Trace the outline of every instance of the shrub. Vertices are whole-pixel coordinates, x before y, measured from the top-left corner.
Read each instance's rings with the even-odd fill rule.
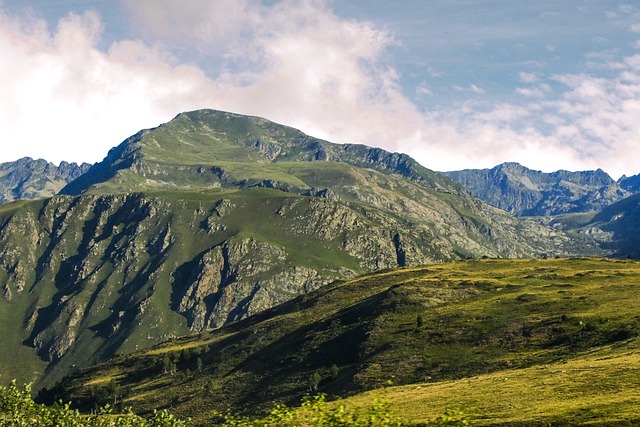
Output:
[[[184,427],[188,426],[187,422],[179,420],[165,411],[155,412],[153,416],[148,419],[144,419],[131,413],[112,415],[110,406],[106,405],[98,411],[98,415],[84,415],[71,408],[69,404],[60,403],[50,406],[35,403],[31,396],[31,387],[26,384],[22,390],[17,387],[14,380],[9,386],[0,386],[0,427],[49,427],[53,426],[60,427],[105,427],[109,426],[118,427]]]

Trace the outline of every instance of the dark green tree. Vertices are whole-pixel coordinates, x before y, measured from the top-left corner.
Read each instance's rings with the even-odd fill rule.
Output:
[[[339,370],[336,364],[333,364],[330,368],[330,372],[331,378],[335,380],[338,376],[339,374]]]
[[[309,387],[310,392],[311,391],[317,391],[321,378],[320,374],[317,372],[313,372],[309,377],[307,382]]]

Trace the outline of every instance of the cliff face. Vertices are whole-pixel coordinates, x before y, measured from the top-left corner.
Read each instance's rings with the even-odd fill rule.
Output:
[[[466,187],[473,194],[490,204],[519,216],[546,216],[573,213],[599,211],[605,207],[633,193],[633,179],[627,178],[617,182],[601,170],[576,172],[562,171],[547,173],[528,169],[516,163],[505,163],[489,169],[446,172],[445,175]]]
[[[262,311],[335,280],[375,270],[471,257],[511,257],[589,253],[562,233],[490,207],[447,178],[426,169],[407,156],[363,146],[330,144],[265,120],[206,110],[182,115],[159,128],[138,133],[110,152],[106,159],[64,189],[65,194],[44,200],[6,204],[0,210],[0,333],[7,338],[0,348],[0,360],[6,367],[1,380],[15,378],[47,386],[73,370],[118,353],[127,353],[175,336],[220,326]]]
[[[7,203],[14,200],[25,199],[33,199],[50,197],[58,193],[63,187],[83,174],[89,169],[90,165],[85,163],[81,164],[63,162],[58,166],[41,159],[35,160],[27,157],[14,161],[0,164],[0,204]]]
[[[113,195],[58,196],[44,201],[8,205],[0,214],[0,281],[3,293],[2,310],[12,312],[12,320],[0,326],[5,336],[21,336],[15,346],[25,345],[50,366],[42,380],[47,385],[72,368],[154,344],[167,338],[222,325],[264,310],[337,279],[366,271],[413,263],[423,263],[450,256],[451,248],[441,252],[420,234],[402,230],[401,224],[372,210],[350,208],[335,202],[301,196],[282,197],[273,190],[253,189],[246,195],[229,194],[226,198],[209,194],[198,200],[167,195],[152,197],[139,194]],[[255,223],[243,224],[238,218],[255,216]],[[13,351],[8,343],[4,343],[7,354]]]

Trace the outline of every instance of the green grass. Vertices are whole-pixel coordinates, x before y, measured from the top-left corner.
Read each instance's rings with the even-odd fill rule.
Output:
[[[346,404],[356,408],[365,406],[373,399],[383,399],[388,402],[395,413],[414,423],[425,422],[448,408],[455,407],[463,408],[473,421],[473,425],[484,426],[503,426],[583,425],[612,426],[637,425],[640,420],[640,391],[638,387],[640,380],[640,355],[637,343],[606,346],[579,354],[556,363],[544,364],[522,369],[507,369],[462,379],[386,388],[365,393],[346,400]]]
[[[184,338],[96,368],[66,382],[66,396],[85,400],[91,387],[117,379],[127,391],[124,404],[146,413],[154,408],[171,408],[176,413],[203,422],[212,411],[230,407],[253,414],[267,409],[275,402],[296,403],[309,390],[307,380],[315,371],[321,375],[318,390],[334,396],[347,396],[371,390],[374,396],[384,396],[403,418],[419,423],[443,413],[449,407],[464,406],[480,425],[529,425],[575,419],[586,424],[638,419],[638,406],[632,403],[637,395],[638,363],[640,292],[640,264],[632,261],[595,259],[533,260],[504,260],[488,259],[385,271],[328,286],[259,315],[222,329]],[[178,373],[166,375],[158,365],[164,356],[175,359]],[[204,362],[202,372],[194,372],[195,353]],[[372,400],[370,394],[352,398],[355,405]],[[334,364],[338,375],[330,373]],[[624,411],[615,407],[625,403]]]

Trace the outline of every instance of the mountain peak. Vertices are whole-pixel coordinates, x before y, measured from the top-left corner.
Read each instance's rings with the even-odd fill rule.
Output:
[[[527,168],[519,163],[517,162],[504,162],[491,169],[495,170],[522,171],[531,171],[531,169]]]
[[[205,109],[178,114],[174,119],[155,128],[138,132],[110,151],[107,157],[92,168],[89,174],[64,188],[61,194],[79,194],[87,192],[121,192],[144,191],[151,188],[216,187],[241,184],[255,179],[280,181],[285,184],[307,189],[315,186],[311,177],[303,177],[293,169],[300,169],[299,162],[313,162],[322,161],[376,169],[385,173],[395,173],[404,177],[437,187],[451,187],[452,183],[447,181],[441,176],[421,166],[409,156],[356,144],[335,144],[312,137],[296,129],[269,121],[263,118],[215,110]],[[283,164],[294,162],[298,167],[287,167]]]

